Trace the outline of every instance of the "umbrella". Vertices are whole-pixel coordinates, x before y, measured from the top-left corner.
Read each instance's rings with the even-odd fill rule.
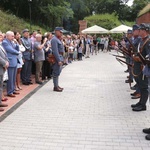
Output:
[[[114,28],[110,30],[110,33],[124,33],[122,32],[127,33],[128,29],[132,30],[132,28],[128,26],[124,25],[120,25],[120,26]]]
[[[95,25],[93,26],[81,31],[82,33],[87,34],[93,34],[104,33],[108,33],[109,31],[104,28],[100,27],[100,26]]]

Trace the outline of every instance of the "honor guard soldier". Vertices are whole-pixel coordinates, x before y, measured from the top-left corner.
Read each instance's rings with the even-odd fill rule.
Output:
[[[131,47],[129,42],[127,40],[126,45],[127,50],[128,48],[128,54],[129,52],[130,56],[127,55],[126,57],[126,61],[127,63],[132,65],[133,61],[131,55]],[[124,81],[126,82],[124,83],[132,83],[133,81],[132,68],[128,66],[129,75],[129,79]],[[127,37],[132,43],[133,39],[133,34],[132,36],[133,31],[129,29],[127,32]]]
[[[133,109],[133,111],[142,111],[146,110],[146,103],[148,99],[148,80],[147,76],[144,75],[142,69],[143,71],[143,65],[140,58],[138,57],[140,56],[135,55],[133,58],[135,59],[133,60],[140,63],[140,68],[139,72],[140,71],[137,78],[138,78],[139,85],[141,96],[139,102],[136,104],[131,105],[131,106]],[[143,23],[141,24],[140,25],[140,35],[142,39],[138,46],[138,52],[144,57],[142,58],[146,58],[147,54],[148,56],[150,52],[150,47],[149,32],[150,28],[148,24]]]
[[[143,74],[148,77],[148,85],[149,99],[150,101],[150,64],[148,64],[150,63],[146,64],[143,70]],[[147,36],[149,33],[149,41],[147,43],[147,48],[149,48],[150,50],[150,24],[146,24],[147,28],[146,26],[146,31],[144,32],[147,32]],[[150,140],[150,128],[147,128],[143,129],[143,132],[147,134],[149,134],[145,136],[146,140]],[[149,62],[150,60],[150,52],[149,54]]]
[[[64,89],[60,87],[58,81],[59,81],[59,77],[62,70],[63,61],[64,61],[63,57],[64,51],[64,46],[61,40],[62,38],[63,32],[63,28],[61,27],[56,27],[55,30],[55,36],[52,38],[51,43],[52,52],[54,56],[56,61],[55,62],[52,66],[53,71],[52,74],[53,78],[54,88],[53,90],[57,92],[62,92],[63,90]]]
[[[132,97],[130,98],[135,99],[140,98],[140,91],[139,86],[138,75],[140,74],[141,70],[141,63],[139,62],[137,62],[133,60],[133,69],[132,73],[134,77],[135,83],[136,81],[136,86],[134,86],[136,91],[130,95],[134,97]],[[134,48],[135,46],[136,52],[134,53],[137,53],[138,46],[141,41],[141,37],[139,35],[140,30],[139,29],[140,26],[136,24],[134,25],[133,26],[133,38],[134,36],[133,44]]]

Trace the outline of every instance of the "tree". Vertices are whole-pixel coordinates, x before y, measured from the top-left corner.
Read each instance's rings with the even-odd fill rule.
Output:
[[[53,2],[53,5],[49,4],[46,6],[41,6],[40,8],[41,12],[47,20],[47,25],[51,25],[52,29],[53,28],[56,26],[63,26],[63,19],[65,19],[72,18],[73,16],[73,12],[71,8],[70,7],[70,3],[66,2],[62,2],[62,4],[61,2],[59,6],[58,4],[56,5],[55,6]]]
[[[132,12],[131,16],[132,18],[136,18],[138,14],[140,11],[141,10],[150,2],[150,0],[134,0],[132,7]]]

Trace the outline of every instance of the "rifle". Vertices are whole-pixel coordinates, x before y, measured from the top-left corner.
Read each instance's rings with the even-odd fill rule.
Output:
[[[116,57],[125,58],[127,57],[124,56],[116,55],[114,54],[109,54]]]
[[[133,49],[133,53],[137,53],[137,49],[136,48],[132,43],[128,37],[126,37],[127,40]]]
[[[127,48],[123,47],[125,49],[121,49],[121,48],[117,46],[119,49],[119,53],[121,50],[121,53],[128,55],[130,58],[131,56],[131,54],[129,53]]]
[[[143,51],[144,47],[146,44],[150,39],[147,38],[144,43],[141,49],[140,50],[137,54],[138,55],[140,59],[144,66],[145,65],[149,65],[150,67],[150,60],[145,59],[142,55],[141,52]]]
[[[150,60],[145,59],[139,51],[138,54],[138,55],[140,59],[144,66],[146,65],[150,66]]]
[[[122,62],[130,67],[132,67],[132,65],[122,60],[123,59],[116,58],[117,61]]]
[[[130,67],[132,67],[132,65],[118,58],[116,58],[117,61],[122,62],[129,66]],[[129,77],[129,86],[131,90],[131,81]]]

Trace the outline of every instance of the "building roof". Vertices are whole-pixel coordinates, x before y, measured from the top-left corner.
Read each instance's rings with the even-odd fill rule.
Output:
[[[150,12],[150,3],[147,5],[139,12],[138,17],[139,17],[147,13],[148,12]]]

